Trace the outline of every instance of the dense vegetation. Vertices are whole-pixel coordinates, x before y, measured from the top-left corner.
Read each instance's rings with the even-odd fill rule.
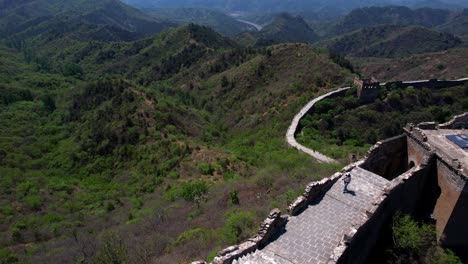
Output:
[[[435,225],[431,223],[421,222],[415,220],[409,215],[403,215],[399,212],[394,215],[391,228],[392,243],[390,243],[383,254],[374,258],[373,261],[384,263],[434,263],[457,264],[461,264],[462,262],[451,250],[443,248],[437,245],[436,230]]]
[[[301,120],[302,131],[298,134],[298,140],[311,148],[338,159],[347,159],[352,153],[362,157],[368,148],[379,140],[401,134],[402,127],[411,122],[416,123],[428,121],[446,122],[454,115],[462,113],[468,110],[468,87],[459,87],[439,89],[417,89],[410,87],[406,89],[392,88],[388,90],[382,88],[380,97],[375,102],[363,105],[355,95],[356,89],[348,90],[346,96],[323,100],[316,105],[311,113]]]
[[[159,35],[130,42],[112,42],[104,37],[96,39],[80,26],[56,33],[59,27],[46,27],[46,31],[22,31],[5,39],[1,45],[0,92],[0,182],[0,209],[3,216],[0,220],[1,262],[89,262],[108,263],[113,261],[174,263],[203,258],[224,246],[240,241],[255,232],[258,224],[272,206],[284,208],[301,192],[305,183],[331,174],[338,167],[318,164],[310,158],[287,148],[283,139],[290,118],[308,98],[351,78],[350,73],[331,61],[327,53],[305,45],[289,44],[257,49],[243,48],[205,27],[189,26],[167,30]]]
[[[368,58],[348,57],[357,70],[364,76],[373,76],[382,81],[397,80],[426,79],[430,78],[445,79],[453,80],[468,76],[468,49],[465,47],[461,47],[438,52],[419,54],[405,57],[395,58]]]
[[[223,247],[241,241],[255,232],[258,224],[272,207],[284,208],[302,192],[305,184],[329,175],[341,165],[324,165],[285,146],[284,134],[294,114],[310,99],[354,79],[354,66],[342,56],[303,44],[268,44],[280,42],[313,42],[318,38],[302,18],[284,15],[264,30],[265,40],[255,47],[245,47],[205,27],[192,24],[160,31],[174,24],[150,17],[115,0],[79,1],[33,0],[29,1],[0,1],[0,194],[0,263],[149,263],[175,263],[210,257]],[[388,97],[401,99],[383,100],[380,104],[394,116],[411,102],[401,98],[415,96],[420,105],[414,104],[423,117],[446,119],[450,115],[466,108],[466,90],[460,88],[427,96],[427,91],[390,91]],[[324,102],[316,114],[327,122],[327,128],[338,127],[329,115],[341,117],[359,105],[350,95],[342,100]],[[359,131],[344,132],[334,139],[334,132],[322,131],[328,145],[340,144],[353,147],[352,151],[343,147],[344,152],[360,151],[381,135],[378,129],[365,140],[354,140]],[[303,140],[310,142],[308,129],[314,132],[324,125],[305,119]],[[450,102],[450,113],[430,105]],[[380,118],[380,113],[368,114],[368,118]],[[388,134],[396,133],[398,127],[394,125]],[[409,120],[399,119],[398,126]]]
[[[26,30],[33,26],[44,24],[53,23],[58,19],[65,20],[62,25],[84,21],[91,24],[112,26],[127,31],[148,34],[153,34],[175,24],[155,19],[145,15],[140,11],[118,1],[110,0],[101,0],[97,1],[87,0],[78,1],[70,0],[35,0],[31,1],[2,1],[0,4],[0,38]]]

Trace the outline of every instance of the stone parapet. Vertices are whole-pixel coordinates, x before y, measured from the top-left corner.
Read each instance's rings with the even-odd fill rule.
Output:
[[[442,124],[439,125],[439,129],[456,129],[467,128],[468,126],[468,112],[465,113],[460,115],[455,116],[453,119],[446,123]]]
[[[308,204],[314,200],[321,195],[327,192],[331,187],[343,174],[338,172],[328,178],[323,179],[320,181],[312,182],[308,184],[303,194],[294,201],[288,208],[288,214],[293,216],[297,215],[305,209],[307,208]]]
[[[423,130],[418,127],[416,127],[412,124],[410,124],[403,128],[403,129],[406,135],[413,139],[414,140],[421,145],[424,149],[428,151],[432,151],[432,147],[427,143],[427,136],[424,132]]]
[[[261,225],[257,234],[249,239],[245,242],[238,245],[231,246],[219,252],[214,259],[212,263],[215,264],[231,264],[234,260],[254,251],[259,248],[263,247],[268,240],[280,229],[282,228],[284,224],[287,220],[287,216],[282,216],[279,209],[273,209],[268,216]]]

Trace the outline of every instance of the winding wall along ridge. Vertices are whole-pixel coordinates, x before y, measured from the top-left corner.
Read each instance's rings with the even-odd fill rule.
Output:
[[[352,87],[342,87],[313,99],[305,106],[301,110],[294,118],[292,122],[287,131],[286,138],[289,145],[311,156],[316,159],[320,162],[330,163],[337,162],[337,161],[323,154],[308,148],[298,143],[295,138],[295,134],[298,128],[300,120],[305,116],[316,103],[324,99],[337,94],[346,90],[350,89]],[[463,85],[468,83],[468,77],[458,79],[450,80],[440,80],[434,79],[424,80],[396,81],[384,83],[380,83],[380,86],[386,86],[395,85],[400,87],[405,88],[409,86],[418,86],[420,87],[426,85],[429,87],[437,88],[444,87],[450,87],[456,85]]]
[[[332,91],[313,99],[305,106],[301,109],[299,113],[295,115],[292,122],[287,131],[286,138],[287,142],[290,146],[295,148],[313,157],[320,162],[333,163],[337,161],[325,155],[313,150],[306,147],[298,143],[295,137],[296,132],[300,121],[310,110],[316,103],[326,98],[349,89],[352,87],[343,87]]]

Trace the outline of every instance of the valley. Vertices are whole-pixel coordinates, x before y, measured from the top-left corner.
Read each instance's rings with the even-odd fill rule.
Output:
[[[468,76],[467,40],[465,28],[466,10],[458,7],[464,3],[453,3],[453,9],[378,6],[361,8],[357,1],[348,1],[335,9],[318,0],[311,4],[272,1],[247,3],[232,1],[161,1],[157,2],[105,0],[32,0],[18,1],[0,0],[0,263],[186,263],[200,259],[211,261],[219,251],[230,245],[241,243],[253,235],[273,207],[285,211],[309,183],[325,179],[351,162],[353,156],[363,157],[368,148],[379,140],[398,135],[406,122],[445,121],[468,110],[466,85],[434,90],[391,87],[382,90],[379,98],[369,103],[359,102],[353,82],[357,78],[374,76],[381,82],[422,79],[456,79]],[[339,87],[350,87],[339,91],[341,96],[322,99]],[[290,146],[312,153],[315,159]]]

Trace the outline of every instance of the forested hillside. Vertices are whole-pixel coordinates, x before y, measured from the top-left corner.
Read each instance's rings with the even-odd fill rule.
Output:
[[[26,1],[4,1],[0,3],[0,37],[3,37],[30,29],[31,26],[36,26],[42,24],[47,28],[47,23],[54,23],[57,19],[61,20],[62,25],[69,23],[84,22],[89,24],[106,25],[132,32],[137,32],[147,34],[151,34],[159,32],[163,29],[174,25],[174,24],[156,19],[145,15],[140,11],[115,0],[100,0],[96,1],[86,0],[81,1],[65,0],[30,0]]]
[[[414,26],[405,27],[389,25],[385,25],[368,28],[330,40],[328,46],[330,50],[343,55],[349,55],[359,57],[403,57],[415,54],[440,51],[456,47],[462,45],[462,40],[447,33],[440,33],[426,28]]]
[[[305,44],[285,44],[255,49],[242,47],[208,28],[194,25],[168,29],[157,36],[149,37],[117,27],[89,22],[59,26],[60,17],[53,17],[58,26],[34,24],[2,40],[0,68],[0,182],[0,212],[6,217],[0,218],[0,261],[5,262],[53,263],[80,262],[108,263],[112,261],[169,263],[186,262],[206,257],[223,247],[241,240],[250,235],[272,206],[286,207],[308,181],[330,175],[337,166],[321,165],[307,157],[287,148],[283,139],[289,120],[308,98],[352,79],[351,73],[333,62],[327,53]]]
[[[465,48],[459,39],[451,35],[413,26],[384,26],[353,33],[334,40],[335,53],[310,44],[320,39],[303,17],[286,14],[264,16],[274,21],[260,31],[243,33],[234,40],[225,36],[238,34],[238,23],[233,19],[218,27],[213,25],[227,16],[218,11],[198,9],[154,11],[151,16],[116,0],[73,1],[43,0],[0,1],[0,263],[186,263],[199,259],[212,259],[216,251],[245,239],[257,231],[258,225],[273,207],[285,208],[300,194],[307,183],[329,176],[345,164],[320,164],[308,156],[287,147],[284,136],[293,116],[311,99],[340,86],[349,85],[358,74],[375,74],[379,76],[400,76],[396,69],[368,68],[372,59],[352,58],[355,66],[342,55],[398,57],[387,60],[410,67],[405,55],[449,49],[418,58],[419,65],[445,57],[441,71],[448,70],[458,76],[463,74]],[[388,90],[375,104],[360,106],[351,95],[339,100],[324,102],[320,110],[305,120],[302,142],[314,147],[317,141],[323,142],[319,149],[346,162],[346,155],[363,150],[376,139],[395,134],[404,122],[412,119],[400,116],[415,111],[416,120],[431,118],[442,120],[466,108],[466,88],[431,93],[425,90]],[[361,132],[361,121],[374,121],[384,127]],[[298,3],[275,1],[280,6],[289,5],[297,12],[305,12]],[[347,10],[360,1],[337,1]],[[175,21],[164,20],[179,14],[188,16]],[[332,10],[336,8],[320,0],[321,8]],[[264,3],[254,1],[247,3],[261,9]],[[224,35],[208,27],[189,22],[212,25]],[[399,121],[393,122],[385,115],[387,111]],[[339,122],[353,126],[349,131],[341,127]],[[447,111],[433,104],[447,105]],[[458,63],[447,61],[459,56]],[[364,135],[363,140],[356,140],[357,135]],[[347,119],[347,115],[363,117]]]

